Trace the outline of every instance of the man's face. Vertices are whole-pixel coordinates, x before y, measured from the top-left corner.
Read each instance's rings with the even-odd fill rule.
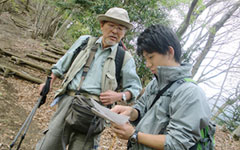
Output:
[[[120,41],[125,35],[127,28],[123,26],[112,22],[104,22],[106,23],[101,22],[100,25],[101,23],[101,28],[103,36],[102,45],[103,43],[103,48],[106,48],[114,45],[120,42]]]
[[[169,66],[169,56],[168,54],[166,55],[161,54],[156,52],[150,53],[145,52],[147,51],[143,51],[143,55],[145,59],[146,63],[146,67],[150,69],[153,74],[157,74],[157,67],[160,66]]]

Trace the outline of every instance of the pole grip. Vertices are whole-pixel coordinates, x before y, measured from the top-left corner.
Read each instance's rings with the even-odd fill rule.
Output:
[[[46,96],[48,93],[50,89],[50,86],[52,77],[50,76],[48,76],[46,80],[45,84],[40,94],[42,96]]]

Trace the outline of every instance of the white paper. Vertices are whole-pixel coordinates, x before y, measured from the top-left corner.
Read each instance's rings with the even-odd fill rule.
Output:
[[[92,112],[96,114],[98,116],[111,121],[117,124],[121,125],[126,123],[127,121],[128,123],[129,117],[130,116],[127,116],[115,113],[116,112],[113,112],[109,109],[103,106],[102,106],[94,100],[92,98],[91,100],[92,104],[96,107],[94,108],[92,108]]]

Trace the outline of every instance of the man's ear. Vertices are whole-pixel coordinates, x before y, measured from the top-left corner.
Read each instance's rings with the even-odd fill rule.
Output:
[[[100,23],[100,27],[102,28],[104,24],[104,22],[102,20]]]
[[[173,58],[174,58],[174,48],[172,46],[168,46],[169,50],[168,51],[170,57]]]

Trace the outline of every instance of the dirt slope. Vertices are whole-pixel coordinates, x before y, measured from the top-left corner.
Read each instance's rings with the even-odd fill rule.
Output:
[[[9,145],[16,135],[21,126],[34,106],[39,96],[38,89],[38,84],[27,81],[12,74],[10,74],[6,77],[3,76],[4,70],[0,69],[0,140],[0,150],[5,150],[9,149]],[[26,57],[26,54],[31,53],[39,55],[45,49],[44,44],[47,41],[41,40],[35,40],[31,39],[31,27],[33,23],[26,19],[28,17],[26,13],[18,14],[10,14],[4,11],[0,16],[0,49],[6,50],[20,56],[20,57],[45,67],[51,67],[51,64],[36,60]],[[36,142],[40,139],[42,131],[47,128],[47,125],[51,116],[56,108],[52,108],[49,106],[50,102],[53,98],[53,91],[48,96],[47,103],[37,110],[37,112],[21,147],[22,150],[30,150],[34,149]],[[6,56],[0,53],[0,65],[7,65],[23,73],[27,73],[44,81],[46,76],[46,72],[24,65],[16,65],[10,56]],[[216,135],[216,150],[240,150],[240,141],[234,141],[230,134],[222,131],[218,129]],[[120,140],[114,136],[110,129],[108,127],[103,133],[101,137],[101,149],[107,149],[122,150],[126,149],[126,141]],[[18,23],[13,19],[16,18],[23,21],[26,27],[20,28]],[[56,90],[61,81],[59,79],[53,90]]]

